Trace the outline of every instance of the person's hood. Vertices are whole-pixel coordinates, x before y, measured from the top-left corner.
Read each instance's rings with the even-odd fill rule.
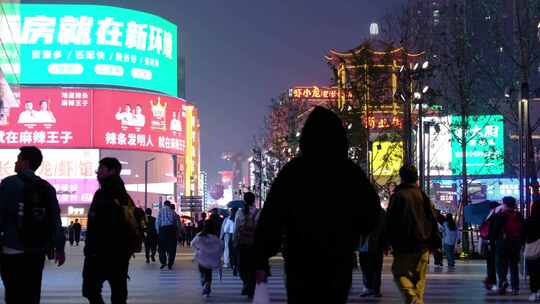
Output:
[[[348,152],[348,144],[346,132],[341,120],[335,113],[325,108],[318,106],[311,112],[306,121],[302,130],[300,138],[300,152],[302,156],[319,156],[327,158],[337,157],[342,158],[347,158]]]

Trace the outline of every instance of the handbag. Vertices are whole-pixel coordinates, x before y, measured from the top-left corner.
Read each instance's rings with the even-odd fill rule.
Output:
[[[269,304],[270,302],[270,298],[267,283],[258,283],[256,286],[254,295],[252,304]]]
[[[532,260],[540,258],[540,239],[537,240],[531,243],[527,243],[525,246],[524,253],[525,260],[526,259]]]

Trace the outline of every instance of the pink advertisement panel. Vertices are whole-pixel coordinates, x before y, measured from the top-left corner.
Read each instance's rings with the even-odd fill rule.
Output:
[[[97,181],[95,172],[98,167],[98,163],[100,155],[99,150],[95,149],[42,149],[43,161],[40,167],[36,172],[37,175],[46,180],[54,186],[60,204],[87,204],[91,202],[93,195],[99,186]],[[20,151],[17,149],[0,149],[0,180],[6,177],[14,174],[15,162]]]
[[[183,154],[185,149],[185,114],[182,107],[187,104],[181,99],[160,95],[128,91],[108,90],[94,90],[93,96],[94,102],[94,118],[93,135],[94,147],[113,149],[122,149],[164,152],[178,154]]]
[[[18,147],[24,145],[34,145],[40,147],[60,148],[71,147],[91,147],[90,129],[92,100],[92,90],[87,89],[47,88],[20,88],[19,106],[8,108],[0,120],[0,147]]]

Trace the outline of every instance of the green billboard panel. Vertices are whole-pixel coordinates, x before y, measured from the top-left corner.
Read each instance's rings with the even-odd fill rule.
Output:
[[[115,7],[94,5],[48,4],[21,4],[20,40],[21,44],[21,84],[88,84],[121,86],[139,88],[162,92],[173,96],[177,96],[177,26],[167,20],[147,13]]]
[[[2,82],[5,81],[12,86],[19,84],[19,77],[20,67],[18,38],[18,34],[20,15],[19,11],[20,5],[16,2],[6,2],[0,1],[0,87]],[[1,93],[0,96],[4,96]]]
[[[466,134],[466,166],[468,175],[498,175],[504,173],[504,124],[502,115],[479,115],[468,117],[468,126]],[[453,175],[461,175],[463,162],[461,143],[461,116],[451,116],[450,128],[453,135],[451,140],[452,150],[452,154],[450,167]]]

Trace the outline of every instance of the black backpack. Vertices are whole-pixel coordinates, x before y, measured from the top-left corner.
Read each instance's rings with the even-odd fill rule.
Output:
[[[52,203],[49,198],[50,184],[44,180],[38,177],[30,177],[20,174],[19,177],[24,181],[24,186],[22,200],[18,205],[18,219],[17,226],[19,236],[23,244],[25,252],[40,252],[49,249],[52,245],[52,231],[53,227],[52,210]]]

